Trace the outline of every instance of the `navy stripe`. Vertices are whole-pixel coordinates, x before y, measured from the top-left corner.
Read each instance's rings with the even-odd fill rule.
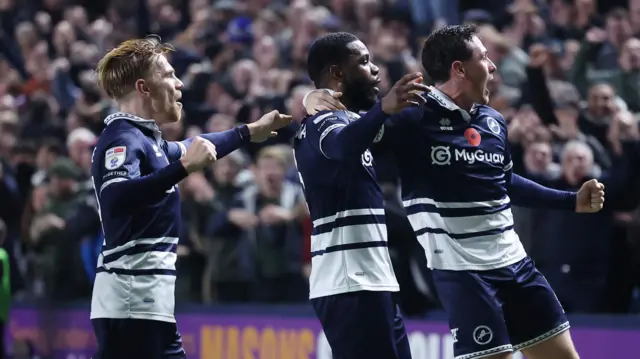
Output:
[[[387,247],[388,243],[385,241],[373,241],[369,242],[361,242],[355,243],[345,244],[330,246],[323,250],[315,251],[311,252],[311,257],[313,257],[335,252],[347,250],[358,249],[372,248],[381,247]]]
[[[460,233],[450,233],[440,228],[434,228],[426,227],[419,230],[415,231],[416,237],[426,233],[440,234],[444,234],[448,236],[453,239],[466,239],[476,237],[491,235],[499,234],[507,231],[513,228],[513,224],[509,226],[483,231],[478,232]]]
[[[442,217],[464,217],[486,215],[493,214],[504,210],[510,208],[510,203],[492,207],[479,207],[457,208],[446,208],[438,207],[433,204],[427,204],[419,203],[406,207],[406,211],[407,215],[410,215],[422,212],[433,213],[437,213]]]
[[[176,252],[177,248],[177,244],[171,243],[144,243],[142,244],[138,244],[134,246],[118,252],[104,256],[103,263],[106,264],[114,261],[126,255],[130,255],[143,253],[155,251],[156,252]]]
[[[162,269],[154,268],[156,269],[133,269],[111,268],[108,269],[102,266],[97,268],[96,273],[101,273],[103,272],[124,275],[130,275],[134,276],[145,275],[165,275],[176,276],[177,272],[176,270]]]
[[[312,235],[318,235],[323,233],[327,233],[331,232],[335,228],[343,227],[355,225],[372,224],[385,224],[385,218],[384,214],[377,215],[367,214],[363,215],[356,215],[336,218],[334,221],[323,224],[318,226],[314,226],[312,231]]]

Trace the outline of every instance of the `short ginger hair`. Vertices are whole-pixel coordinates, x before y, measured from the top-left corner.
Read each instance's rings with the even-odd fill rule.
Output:
[[[160,37],[156,35],[150,35],[145,38],[128,40],[122,43],[117,47],[108,52],[99,62],[96,69],[98,80],[98,86],[105,91],[108,96],[115,100],[121,99],[135,89],[135,84],[137,80],[148,76],[150,68],[156,56],[163,56],[175,50],[170,44],[162,43]]]

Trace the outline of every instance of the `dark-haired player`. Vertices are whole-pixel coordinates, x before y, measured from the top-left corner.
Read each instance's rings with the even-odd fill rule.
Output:
[[[490,358],[495,359],[511,359],[513,351],[522,350],[528,359],[577,359],[578,355],[571,340],[567,318],[552,289],[526,253],[513,227],[511,205],[572,210],[581,213],[593,213],[603,208],[604,186],[595,180],[587,181],[577,193],[550,189],[513,174],[505,120],[499,113],[487,105],[490,93],[486,87],[496,69],[481,41],[477,38],[475,26],[446,26],[432,33],[425,42],[422,54],[422,64],[435,85],[424,106],[404,110],[386,123],[380,145],[394,151],[401,178],[403,200],[409,219],[420,242],[424,248],[441,302],[449,317],[456,359]],[[307,99],[309,108],[318,107],[319,97],[323,97],[325,102],[334,100],[320,91]]]
[[[310,278],[310,298],[331,347],[334,359],[411,359],[408,340],[400,313],[391,294],[399,290],[388,251],[382,192],[376,181],[372,156],[369,149],[387,117],[410,105],[424,102],[424,98],[413,91],[423,92],[429,89],[420,83],[421,74],[407,75],[395,85],[388,95],[378,102],[379,69],[371,62],[368,49],[357,37],[348,33],[334,33],[319,37],[311,47],[308,56],[308,72],[315,85],[341,93],[346,109],[335,111],[324,111],[303,120],[294,140],[295,159],[313,223],[311,242],[312,270]],[[358,113],[362,110],[369,110],[362,118]]]

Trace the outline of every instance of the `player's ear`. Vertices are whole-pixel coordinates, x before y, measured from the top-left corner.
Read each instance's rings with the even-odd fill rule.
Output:
[[[146,81],[142,79],[138,79],[135,84],[136,91],[137,91],[146,96],[150,96],[150,90],[148,86],[147,85]]]
[[[342,82],[344,78],[344,75],[341,69],[338,65],[331,65],[329,69],[329,76],[334,80],[338,82]]]
[[[451,70],[453,73],[455,75],[459,77],[465,77],[465,70],[463,65],[461,61],[454,61],[452,64]]]

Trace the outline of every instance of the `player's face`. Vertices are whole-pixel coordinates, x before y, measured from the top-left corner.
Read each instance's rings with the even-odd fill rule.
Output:
[[[495,64],[488,58],[486,49],[478,37],[474,36],[468,44],[472,50],[472,58],[464,63],[464,91],[470,100],[476,103],[485,105],[489,103],[490,93],[488,86],[489,81],[493,78],[493,74],[496,70]]]
[[[360,41],[356,41],[349,44],[348,48],[351,54],[344,65],[342,89],[344,96],[364,110],[368,109],[374,105],[378,100],[379,88],[377,87],[380,82],[379,72],[379,68],[371,62],[369,52],[366,46]]]
[[[180,100],[182,96],[181,90],[184,84],[176,76],[173,68],[169,63],[165,56],[158,56],[156,61],[152,64],[151,78],[148,83],[150,95],[151,105],[154,115],[154,119],[159,124],[163,124],[176,122],[181,119],[182,111],[182,104]]]

